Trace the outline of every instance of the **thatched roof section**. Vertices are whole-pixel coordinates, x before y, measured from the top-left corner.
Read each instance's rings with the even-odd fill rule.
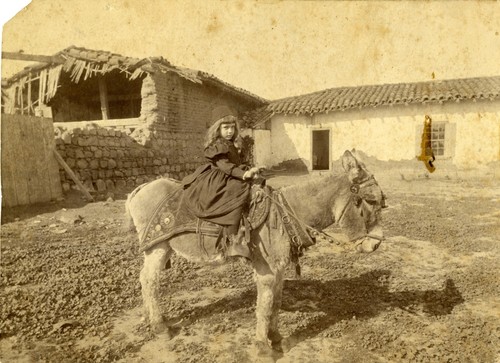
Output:
[[[9,78],[2,81],[2,87],[8,88],[15,84],[22,87],[27,82],[33,81],[39,77],[42,87],[44,102],[48,102],[55,94],[61,70],[69,74],[72,81],[76,83],[80,81],[99,74],[103,75],[112,71],[118,70],[131,80],[141,77],[144,73],[165,72],[174,72],[183,78],[195,83],[201,84],[205,83],[213,85],[235,95],[243,98],[258,105],[267,104],[266,100],[245,90],[233,86],[207,73],[186,68],[176,67],[162,57],[150,57],[141,59],[104,51],[71,46],[53,56],[55,63],[39,63],[31,65]]]

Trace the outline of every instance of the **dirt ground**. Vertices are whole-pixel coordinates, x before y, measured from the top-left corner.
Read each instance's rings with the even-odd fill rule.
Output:
[[[237,260],[218,267],[196,265],[175,257],[162,279],[164,314],[175,322],[176,334],[172,341],[152,334],[141,318],[141,297],[138,277],[142,262],[135,236],[124,231],[124,196],[86,204],[75,191],[63,201],[2,211],[0,362],[197,362],[418,362],[500,362],[500,314],[499,181],[450,178],[400,178],[380,172],[375,174],[388,198],[389,207],[383,213],[387,239],[376,252],[366,255],[321,242],[311,248],[302,259],[302,279],[297,279],[288,270],[280,319],[281,332],[291,341],[291,351],[266,359],[257,357],[253,345],[256,293],[250,268]],[[271,185],[285,185],[310,176],[288,175],[268,179]]]

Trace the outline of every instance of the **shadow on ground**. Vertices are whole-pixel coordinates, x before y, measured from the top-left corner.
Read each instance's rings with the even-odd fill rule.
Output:
[[[464,302],[462,296],[451,279],[446,279],[443,290],[407,291],[390,292],[386,281],[390,275],[390,270],[376,270],[354,278],[342,279],[331,281],[303,280],[285,281],[282,310],[288,311],[317,312],[326,313],[293,332],[286,340],[286,350],[307,339],[312,338],[331,326],[343,320],[348,320],[355,316],[359,320],[371,319],[388,308],[398,308],[413,313],[421,313],[432,316],[437,316],[450,314],[455,306]],[[311,304],[304,305],[296,304],[295,301],[308,300]]]
[[[455,306],[464,302],[462,296],[451,279],[446,280],[442,290],[409,291],[389,292],[389,284],[385,282],[390,275],[390,271],[384,270],[376,270],[356,277],[329,281],[307,280],[286,280],[284,286],[282,310],[293,312],[323,312],[317,318],[311,319],[293,332],[283,343],[288,345],[282,348],[286,351],[301,342],[316,336],[333,325],[343,320],[350,320],[354,316],[359,320],[365,320],[375,317],[389,308],[399,308],[411,313],[437,316],[450,314]],[[230,296],[203,307],[187,308],[179,318],[184,320],[183,326],[212,315],[254,307],[256,299],[256,290],[252,288],[244,291],[236,296]]]
[[[88,204],[93,202],[86,200],[84,194],[76,190],[72,190],[65,193],[62,199],[49,202],[31,204],[12,207],[2,207],[1,212],[1,224],[10,223],[16,221],[20,221],[35,217],[40,214],[53,213],[63,209],[76,209],[83,208]],[[128,191],[116,191],[112,193],[93,193],[94,202],[105,201],[111,196],[113,200],[126,200]]]

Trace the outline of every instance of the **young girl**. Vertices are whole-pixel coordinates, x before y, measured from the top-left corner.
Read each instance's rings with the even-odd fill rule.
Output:
[[[205,144],[204,155],[208,163],[200,167],[192,174],[184,178],[182,182],[184,190],[184,201],[193,214],[200,218],[226,227],[229,237],[230,245],[227,255],[236,256],[250,257],[250,252],[247,245],[241,242],[241,238],[237,238],[238,231],[243,209],[247,205],[250,191],[250,185],[247,181],[258,175],[259,169],[255,167],[251,168],[242,164],[240,131],[237,118],[233,116],[228,108],[224,107],[214,110],[214,114],[218,115],[215,121],[207,132]]]

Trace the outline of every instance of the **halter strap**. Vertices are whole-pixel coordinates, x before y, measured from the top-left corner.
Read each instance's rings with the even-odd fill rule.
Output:
[[[356,183],[351,183],[351,184],[350,188],[351,194],[358,194],[361,189],[369,186],[376,185],[378,184],[375,179],[373,175],[370,175],[370,176],[363,180],[363,181]],[[340,215],[339,220],[339,221],[342,219],[349,204],[349,202],[347,202],[345,206],[343,208]]]
[[[379,185],[373,175],[369,175],[367,178],[360,182],[355,183],[351,183],[350,190],[353,195],[358,194],[361,189],[374,185]],[[365,235],[355,240],[357,241],[361,241],[355,244],[359,245],[366,237],[378,240],[381,242],[385,240],[385,238],[370,233],[366,233]],[[339,222],[344,216],[348,206],[349,207],[350,199],[343,208],[339,217]],[[363,198],[359,198],[363,201]]]

